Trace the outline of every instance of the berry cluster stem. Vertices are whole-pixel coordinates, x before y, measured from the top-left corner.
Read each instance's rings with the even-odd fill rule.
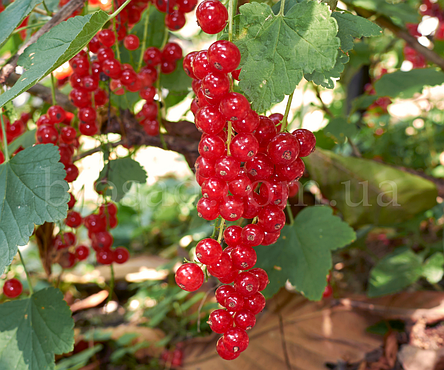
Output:
[[[43,6],[48,16],[51,17],[53,16],[53,14],[48,8],[44,0],[43,2]]]
[[[286,106],[286,108],[284,116],[282,120],[281,128],[281,132],[283,132],[287,130],[288,124],[288,117],[292,102],[294,94],[294,91],[291,95],[290,93]]]
[[[234,0],[229,0],[228,9],[228,39],[231,43],[232,42],[233,34],[233,28],[234,4]]]
[[[55,88],[56,90],[55,83],[56,85],[55,79],[53,73],[50,74],[51,80],[51,85],[52,103],[54,107],[56,104],[56,97]]]
[[[222,239],[225,223],[225,219],[222,219],[220,224],[219,227],[219,231],[218,240],[217,238],[218,243],[220,243]]]
[[[109,289],[109,293],[106,304],[108,304],[112,299],[114,289],[115,277],[113,265],[111,262],[110,267],[111,277]]]
[[[31,282],[30,276],[28,272],[22,255],[19,249],[18,248],[18,253],[22,264],[27,278],[28,286],[28,288],[31,296],[33,293],[33,288]]]
[[[228,121],[227,138],[227,153],[229,157],[231,155],[230,148],[231,141],[232,137],[232,122],[230,121]]]
[[[108,20],[109,21],[116,17],[130,2],[132,0],[126,0],[118,9],[111,14],[109,15]]]
[[[294,218],[292,212],[291,206],[289,202],[287,200],[287,206],[286,206],[289,219],[290,219],[290,225],[291,227],[294,223]]]
[[[146,48],[146,42],[148,31],[149,20],[150,14],[150,8],[151,2],[149,2],[146,11],[146,16],[144,26],[144,31],[143,35],[142,46],[140,52],[140,56],[137,68],[137,71],[140,71],[143,62],[143,58]]]
[[[0,110],[1,131],[2,129],[3,140],[4,152],[5,162],[8,162],[9,160],[9,156],[7,139],[6,132],[4,124],[3,115]]]

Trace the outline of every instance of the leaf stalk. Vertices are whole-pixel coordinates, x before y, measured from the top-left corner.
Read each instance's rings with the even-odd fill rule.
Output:
[[[55,80],[53,73],[50,74],[51,80],[51,86],[52,102],[54,107],[57,103],[56,102],[56,95],[55,88],[56,90],[55,83],[56,85]]]
[[[18,248],[18,253],[22,264],[27,278],[28,286],[30,294],[31,295],[33,295],[33,288],[31,282],[30,276],[28,272],[22,255],[20,250]]]
[[[109,14],[108,21],[109,21],[116,17],[130,2],[132,0],[126,0],[117,10],[110,15]]]
[[[3,115],[0,110],[0,115],[1,127],[2,131],[3,139],[4,152],[5,162],[8,162],[10,158],[9,156],[8,145],[7,141],[6,132],[4,124]]]
[[[288,117],[292,102],[294,94],[294,91],[291,95],[290,93],[286,106],[286,108],[284,116],[282,120],[281,127],[281,132],[283,132],[287,130],[288,122]]]

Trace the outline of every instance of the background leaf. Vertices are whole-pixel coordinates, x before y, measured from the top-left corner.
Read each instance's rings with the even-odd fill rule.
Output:
[[[369,10],[385,15],[389,17],[395,17],[401,20],[406,23],[419,23],[419,15],[417,11],[408,3],[402,2],[391,3],[387,1],[383,0],[353,0],[352,2],[354,6],[361,7],[365,9]]]
[[[105,190],[105,194],[111,196],[112,200],[116,202],[120,201],[130,189],[133,182],[144,183],[146,182],[147,176],[146,172],[138,162],[128,157],[111,160],[103,168],[99,175],[96,186],[98,190]]]
[[[36,140],[35,136],[36,132],[36,128],[32,130],[26,131],[25,133],[21,135],[9,144],[8,147],[9,152],[12,153],[16,150],[21,146],[25,149],[35,144]]]
[[[5,8],[7,9],[0,13],[0,48],[3,46],[15,28],[19,26],[26,16],[28,16],[35,7],[43,1],[41,0],[22,0],[18,1],[15,1]]]
[[[28,148],[20,152],[9,161],[0,165],[0,272],[3,272],[4,268],[9,265],[17,252],[17,245],[26,245],[34,230],[34,225],[41,225],[45,222],[53,222],[65,218],[67,213],[69,196],[67,192],[69,188],[67,183],[64,179],[66,175],[63,164],[59,162],[60,157],[58,148],[49,143]]]
[[[54,369],[54,354],[62,354],[72,351],[74,346],[74,322],[71,316],[71,312],[60,290],[51,287],[39,291],[28,298],[4,303],[0,307],[0,344],[0,363],[5,370],[33,370]]]
[[[368,293],[369,297],[375,297],[398,292],[415,282],[420,278],[423,270],[422,263],[422,258],[407,247],[402,247],[387,255],[375,265],[370,274]]]
[[[36,43],[29,46],[19,58],[18,64],[24,68],[24,72],[14,86],[5,92],[0,97],[0,107],[20,94],[28,89],[44,77],[77,54],[92,38],[101,29],[108,19],[108,14],[100,10],[94,13],[83,16],[79,16],[71,18],[61,23],[39,38]]]
[[[415,69],[405,72],[399,70],[390,74],[386,74],[376,81],[375,86],[376,93],[381,96],[399,97],[404,99],[413,97],[414,93],[421,93],[425,86],[434,86],[444,84],[444,72],[431,68],[424,68],[422,69]]]
[[[423,275],[427,280],[430,284],[435,284],[441,281],[443,277],[444,273],[444,255],[440,252],[436,252],[431,256],[424,262],[423,271]]]
[[[410,219],[419,213],[432,208],[436,203],[437,190],[435,184],[428,180],[382,163],[362,158],[346,157],[321,149],[318,149],[308,157],[303,159],[310,173],[311,178],[317,183],[323,195],[333,202],[332,204],[340,210],[345,221],[354,227],[370,224],[394,224]]]
[[[327,283],[326,277],[332,266],[331,251],[341,248],[352,242],[356,237],[354,230],[338,217],[333,215],[330,207],[318,207],[306,207],[298,214],[292,226],[286,225],[282,231],[279,239],[273,246],[260,246],[256,248],[258,259],[256,267],[260,267],[268,272],[270,283],[263,292],[268,297],[275,295],[288,279],[296,288],[300,292],[310,300],[320,300]]]
[[[344,143],[347,137],[351,137],[356,134],[358,130],[355,124],[348,122],[346,118],[342,117],[336,117],[332,119],[324,129],[325,133],[329,136],[333,137],[336,141],[340,143]]]

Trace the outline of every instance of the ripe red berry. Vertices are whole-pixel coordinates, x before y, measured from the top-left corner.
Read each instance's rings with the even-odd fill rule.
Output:
[[[245,164],[245,168],[249,177],[252,181],[257,182],[268,180],[272,176],[274,172],[274,168],[273,164],[267,155],[262,153],[258,153],[253,159],[249,161]]]
[[[251,247],[240,244],[232,250],[231,255],[232,263],[234,267],[240,270],[247,270],[251,268],[256,264],[257,260],[257,256],[256,251]]]
[[[208,266],[208,272],[213,276],[218,277],[222,277],[227,275],[231,273],[233,267],[230,256],[226,253],[222,253],[220,260],[213,264]]]
[[[266,246],[274,244],[279,239],[280,235],[280,231],[276,232],[269,232],[271,233],[265,232],[264,239],[261,245]]]
[[[81,214],[75,211],[70,211],[70,213],[69,211],[65,220],[65,224],[70,227],[75,228],[79,227],[80,226],[82,222],[82,219]]]
[[[175,61],[181,58],[182,58],[182,48],[177,43],[173,42],[168,42],[170,43],[167,43],[162,51],[162,59],[169,61]]]
[[[22,293],[23,289],[22,285],[20,281],[14,278],[6,281],[5,282],[3,286],[3,292],[6,297],[11,298],[15,298],[19,296]]]
[[[327,299],[325,298],[330,298],[332,296],[333,292],[333,290],[330,284],[327,284],[323,293],[322,298]]]
[[[165,25],[169,30],[173,31],[177,31],[181,29],[185,25],[186,21],[185,14],[178,10],[174,10],[168,14],[165,18]]]
[[[198,149],[201,156],[207,158],[211,160],[215,160],[222,156],[225,156],[226,148],[224,140],[220,137],[215,135],[209,135],[207,134],[202,136],[202,138],[199,143]]]
[[[128,261],[130,254],[128,250],[124,247],[117,247],[113,252],[113,260],[115,263],[122,264]]]
[[[71,209],[73,208],[76,202],[76,200],[72,193],[68,193],[70,194],[70,200],[68,202],[68,208]]]
[[[199,157],[198,157],[195,163],[195,168],[198,173],[202,176],[206,178],[213,177],[215,174],[215,170],[214,168],[215,164],[213,160],[201,156]]]
[[[262,227],[265,232],[274,233],[280,231],[284,227],[285,223],[285,213],[277,206],[271,205],[266,207],[261,210],[258,216],[258,225]]]
[[[175,276],[175,280],[179,287],[182,289],[190,292],[198,290],[202,285],[204,281],[204,274],[201,268],[197,264],[191,263],[186,263],[179,267],[179,268],[176,272]]]
[[[231,156],[223,156],[216,161],[214,165],[215,172],[215,176],[225,181],[230,181],[235,179],[239,175],[240,169],[240,161],[235,158]]]
[[[256,224],[249,224],[244,227],[243,227],[241,235],[241,241],[245,246],[256,247],[254,246],[259,246],[262,242],[264,238],[264,232],[262,228],[258,225]]]
[[[66,113],[64,109],[61,107],[57,105],[53,105],[55,106],[52,106],[48,109],[47,114],[52,124],[63,122],[64,121],[66,117]]]
[[[255,275],[250,272],[242,272],[238,274],[234,282],[234,286],[237,292],[238,292],[245,297],[250,296],[258,292],[259,288],[259,280]]]
[[[264,205],[275,205],[282,209],[286,207],[288,198],[288,187],[286,181],[279,181],[273,180],[269,182],[263,182],[260,188],[259,194],[264,201]]]
[[[234,130],[238,133],[251,133],[256,130],[259,125],[260,121],[259,116],[255,111],[251,110],[249,112],[243,119],[234,121],[232,122]]]
[[[259,144],[256,138],[251,134],[237,134],[232,140],[230,144],[230,151],[232,156],[238,160],[242,162],[248,161],[254,158],[258,152],[259,148]]]
[[[216,0],[205,0],[199,4],[196,10],[196,15],[197,21],[199,25],[205,33],[211,34],[215,34],[221,32],[225,27],[226,23],[228,19],[228,12],[224,5],[220,1]]]
[[[67,164],[69,165],[65,165],[66,176],[65,179],[68,182],[72,182],[76,180],[79,174],[79,171],[77,167],[73,164]]]
[[[222,334],[229,330],[233,325],[233,317],[224,309],[217,309],[210,314],[208,324],[209,324],[212,331],[219,334]]]
[[[112,251],[108,249],[102,249],[96,252],[96,259],[99,264],[108,265],[112,264],[114,260],[113,257],[113,251]]]
[[[297,130],[296,130],[292,133],[298,140],[300,146],[300,150],[299,157],[303,157],[307,156],[314,151],[316,142],[316,138],[312,132],[308,130],[304,129],[299,129]]]
[[[61,131],[60,136],[63,141],[64,142],[68,144],[69,144],[75,141],[77,134],[76,130],[72,127],[68,126],[66,126],[61,129]]]
[[[207,52],[206,50],[202,50],[202,51],[197,52],[192,60],[192,65],[194,77],[200,80],[204,78],[206,75],[212,71],[212,69],[209,63],[207,56]]]
[[[195,51],[188,54],[187,54],[183,60],[183,68],[187,75],[192,78],[196,80],[196,76],[194,75],[193,68],[193,64],[194,58],[197,54],[198,52]]]
[[[217,134],[222,131],[225,125],[225,120],[219,110],[216,106],[204,106],[198,110],[196,114],[195,121],[197,128],[205,133],[210,134]]]
[[[249,330],[253,328],[255,326],[256,322],[256,318],[254,314],[251,311],[243,309],[235,314],[234,319],[235,325],[240,328],[244,330]]]
[[[139,38],[135,35],[127,35],[124,39],[124,47],[129,50],[135,50],[139,48],[140,42]]]
[[[244,298],[239,292],[235,291],[234,292],[230,294],[226,297],[224,306],[231,312],[237,312],[243,309],[244,307]]]
[[[223,341],[223,337],[221,337],[217,342],[216,348],[217,352],[222,359],[227,360],[233,360],[240,356],[240,352],[235,353],[228,350],[227,349],[224,344]]]
[[[249,343],[249,339],[248,335],[245,330],[236,327],[227,331],[224,335],[223,338],[224,345],[227,350],[235,353],[242,352],[247,348]]]
[[[268,154],[272,162],[276,165],[288,165],[292,163],[297,159],[299,152],[299,143],[296,137],[289,133],[279,133],[269,142],[268,147]]]
[[[233,121],[240,120],[247,116],[250,111],[250,105],[246,97],[239,93],[231,92],[233,93],[226,94],[220,103],[219,108],[224,117],[228,120]]]
[[[109,47],[113,46],[116,40],[114,31],[109,29],[107,29],[100,31],[97,36],[99,40],[105,47]]]
[[[37,143],[43,144],[47,144],[49,143],[53,144],[57,144],[58,138],[59,137],[57,129],[52,125],[41,125],[41,126],[37,128],[36,135],[36,139]]]
[[[206,220],[210,221],[216,219],[219,215],[219,208],[220,204],[218,201],[205,198],[201,198],[198,202],[197,204],[197,208],[198,216],[203,218]]]
[[[233,43],[229,41],[224,40],[220,40],[215,42],[209,47],[208,52],[208,59],[211,66],[216,70],[225,74],[232,72],[237,68],[241,60],[241,55],[239,50],[237,46]]]
[[[144,131],[150,136],[155,136],[159,135],[160,127],[158,121],[155,119],[149,119],[147,118],[143,120],[142,119],[141,124],[143,124]]]
[[[278,179],[282,181],[293,182],[291,181],[297,180],[303,176],[305,169],[305,165],[301,158],[297,158],[294,162],[288,165],[279,165],[275,167],[275,173]]]
[[[97,250],[104,249],[110,249],[113,244],[114,240],[112,235],[107,231],[101,231],[96,233],[92,233],[91,237],[92,245],[93,249]]]
[[[239,226],[234,225],[226,228],[223,234],[224,239],[225,243],[229,246],[236,247],[241,242],[241,238],[242,228]]]
[[[222,200],[219,208],[219,212],[222,217],[223,218],[228,221],[234,221],[238,220],[242,215],[244,210],[243,199],[233,196],[229,195],[223,200]]]
[[[89,248],[84,245],[79,245],[76,249],[75,251],[75,255],[77,259],[77,260],[82,261],[88,258],[89,254]]]
[[[264,290],[269,283],[268,275],[265,270],[264,270],[260,268],[255,268],[248,271],[253,274],[258,278],[259,282],[259,291],[260,291]]]
[[[197,4],[197,0],[176,0],[176,3],[178,7],[178,10],[184,13],[189,13],[189,12],[193,11]]]
[[[84,218],[84,224],[87,229],[92,233],[98,233],[96,232],[106,231],[106,223],[104,218],[99,215],[93,214],[91,214]]]
[[[225,301],[231,294],[235,293],[235,290],[233,286],[229,285],[220,285],[222,286],[218,287],[215,293],[215,296],[218,303],[225,307]]]
[[[264,308],[266,303],[266,301],[263,295],[259,292],[258,292],[253,295],[248,297],[244,297],[244,307],[250,311],[255,315],[256,315],[261,312]]]
[[[271,140],[275,137],[277,132],[276,127],[272,120],[268,118],[263,116],[259,116],[259,124],[256,130],[255,135],[255,136],[258,141],[261,148],[267,148],[268,145]]]
[[[242,198],[248,197],[251,192],[253,191],[253,187],[252,183],[250,179],[246,174],[241,172],[235,179],[229,182],[229,191],[235,196]]]
[[[207,238],[202,240],[197,244],[196,249],[196,254],[197,258],[200,262],[204,264],[209,265],[216,263],[219,261],[222,255],[222,248],[220,244],[215,240],[210,238]]]
[[[225,181],[222,180],[215,177],[211,177],[204,181],[202,185],[202,194],[204,198],[215,200],[222,200],[222,198],[226,197],[228,193],[228,187]]]

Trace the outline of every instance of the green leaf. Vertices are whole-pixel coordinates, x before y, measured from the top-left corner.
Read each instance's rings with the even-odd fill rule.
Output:
[[[11,34],[20,24],[31,12],[34,8],[36,6],[42,2],[42,0],[22,0],[18,1],[15,1],[8,6],[6,8],[0,15],[0,48],[3,46]]]
[[[332,119],[324,129],[325,133],[329,136],[333,138],[340,143],[344,143],[347,137],[351,137],[355,135],[358,131],[356,125],[347,121],[344,117],[337,117]]]
[[[102,27],[108,19],[108,14],[100,10],[92,14],[71,18],[61,23],[39,38],[37,42],[29,46],[19,58],[18,64],[24,68],[24,72],[12,88],[3,93],[0,97],[0,107],[31,87],[44,77],[77,54],[92,38]]]
[[[103,349],[103,345],[98,344],[93,347],[82,351],[68,358],[63,359],[56,364],[55,370],[77,370],[87,365],[88,361],[97,353]]]
[[[386,74],[376,81],[375,86],[375,90],[379,96],[399,97],[404,99],[413,97],[414,93],[421,93],[425,85],[426,86],[434,86],[444,84],[444,72],[431,68],[425,68],[423,69],[414,69],[408,72],[398,71],[388,74]]]
[[[111,104],[122,109],[128,109],[132,110],[137,102],[141,100],[139,93],[135,92],[124,91],[126,92],[122,95],[117,95],[113,93],[111,93]]]
[[[381,14],[385,15],[389,17],[395,17],[401,20],[406,23],[419,23],[420,19],[418,12],[411,6],[407,3],[401,2],[394,4],[392,4],[384,0],[353,0],[353,6],[359,7],[376,12],[377,14]]]
[[[316,182],[324,196],[330,200],[332,205],[338,208],[345,221],[354,227],[370,224],[377,225],[386,225],[401,222],[412,218],[417,214],[433,207],[436,203],[437,190],[435,184],[428,180],[382,163],[362,158],[346,157],[322,149],[318,149],[304,160],[311,177]]]
[[[343,52],[347,52],[353,49],[354,45],[354,38],[369,37],[378,36],[382,34],[382,30],[379,26],[365,18],[345,12],[333,12],[332,15],[337,21],[339,30],[337,35],[341,42],[341,48]]]
[[[321,72],[331,70],[335,64],[340,40],[336,36],[338,30],[336,21],[331,15],[327,5],[311,1],[303,1],[292,6],[285,15],[277,14],[266,4],[252,3],[243,5],[239,8],[240,14],[235,20],[236,32],[234,40],[242,52],[240,87],[252,103],[252,108],[260,112],[264,111],[274,104],[283,100],[285,95],[291,94],[302,78],[303,73]]]
[[[183,91],[169,91],[168,95],[163,100],[167,109],[168,109],[178,104],[184,100],[188,95],[190,93],[188,89]]]
[[[74,322],[71,316],[71,312],[60,290],[52,287],[38,291],[29,298],[3,303],[0,308],[0,362],[4,370],[35,370],[54,369],[54,355],[70,352],[74,346]]]
[[[374,266],[370,273],[370,277],[368,291],[368,296],[373,297],[396,293],[415,282],[421,277],[422,271],[422,258],[407,247],[402,247],[387,255]]]
[[[146,172],[138,162],[128,157],[123,158],[119,158],[115,160],[110,160],[103,168],[99,175],[96,186],[99,191],[105,191],[105,194],[111,197],[113,201],[117,202],[121,200],[131,188],[133,182],[141,183],[145,183],[147,178]]]
[[[258,259],[257,266],[266,270],[271,282],[263,292],[268,297],[276,293],[288,280],[303,294],[310,300],[320,300],[327,283],[326,277],[332,266],[331,251],[345,246],[351,243],[356,237],[354,230],[338,217],[333,215],[330,207],[319,206],[317,207],[307,207],[299,213],[292,226],[285,226],[278,241],[273,246],[261,246],[256,248]]]
[[[344,65],[349,62],[348,52],[354,48],[354,38],[360,38],[364,36],[368,37],[380,35],[382,31],[380,27],[365,18],[344,12],[333,12],[332,17],[336,19],[338,26],[338,30],[337,37],[340,39],[341,45],[334,67],[327,71],[322,72],[317,71],[303,75],[308,81],[312,81],[316,84],[326,88],[333,89],[335,85],[334,80],[339,78],[344,69]]]
[[[21,146],[25,149],[34,145],[36,141],[35,136],[36,132],[36,128],[32,130],[26,131],[26,132],[17,138],[10,144],[8,146],[8,150],[11,154]]]
[[[431,256],[424,262],[423,271],[422,275],[426,278],[429,283],[435,284],[441,281],[443,277],[444,273],[444,255],[440,252],[436,252]]]
[[[59,162],[60,157],[58,148],[49,143],[28,148],[20,152],[9,161],[0,165],[0,274],[8,264],[9,265],[17,252],[17,245],[26,245],[34,230],[34,225],[40,225],[46,222],[54,222],[65,218],[67,213],[69,196],[67,192],[69,187],[64,179],[66,175],[63,164]]]
[[[160,74],[160,83],[161,87],[170,90],[168,91],[173,91],[177,92],[187,90],[192,87],[191,86],[192,79],[187,75],[182,67],[183,59],[177,60],[177,66],[174,72],[169,74]]]

